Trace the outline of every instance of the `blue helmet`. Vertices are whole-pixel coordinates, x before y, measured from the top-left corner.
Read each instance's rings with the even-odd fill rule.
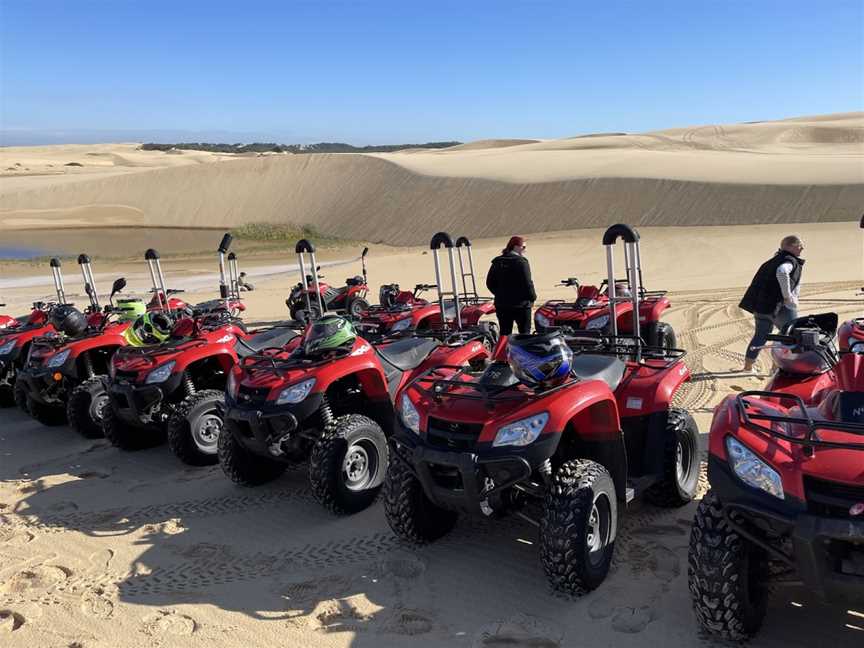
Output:
[[[508,361],[516,377],[523,383],[532,387],[543,385],[553,386],[566,380],[571,371],[573,354],[559,330],[543,334],[531,335],[513,335],[508,338]]]

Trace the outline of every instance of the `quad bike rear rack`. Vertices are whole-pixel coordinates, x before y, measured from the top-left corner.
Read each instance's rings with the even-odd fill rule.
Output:
[[[257,371],[266,371],[277,374],[281,371],[299,368],[303,369],[321,366],[350,355],[352,351],[348,349],[336,350],[324,357],[314,358],[289,356],[284,358],[277,357],[276,353],[266,353],[270,351],[282,352],[284,347],[268,347],[257,353],[246,356],[240,360],[239,365],[251,373]]]
[[[740,417],[740,423],[747,428],[796,444],[806,446],[811,453],[815,448],[838,448],[864,451],[864,424],[850,422],[815,419],[810,415],[801,396],[781,392],[759,391],[743,391],[735,398]],[[751,404],[747,398],[771,399],[780,402],[784,401],[793,403],[801,411],[801,416],[787,416],[749,412]],[[818,438],[817,433],[820,429],[837,431],[862,436],[861,442],[826,441]],[[805,426],[807,430],[805,436],[795,436],[785,433],[774,427],[759,422],[763,422]]]
[[[182,340],[174,345],[155,345],[139,347],[129,346],[122,347],[118,350],[124,355],[129,355],[145,357],[146,356],[156,357],[165,355],[169,355],[201,346],[206,346],[209,342],[199,339]]]

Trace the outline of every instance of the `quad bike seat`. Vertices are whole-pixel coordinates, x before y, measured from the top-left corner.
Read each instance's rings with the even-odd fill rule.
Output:
[[[439,344],[436,340],[420,338],[408,338],[375,348],[379,357],[386,363],[404,372],[415,368],[420,365]]]
[[[582,380],[600,380],[605,382],[613,392],[622,380],[626,365],[622,360],[614,357],[602,355],[578,354],[573,357],[571,372],[578,378]]]
[[[286,326],[277,326],[256,334],[244,340],[237,337],[236,351],[240,357],[245,357],[261,351],[266,348],[283,347],[299,334],[293,329]]]

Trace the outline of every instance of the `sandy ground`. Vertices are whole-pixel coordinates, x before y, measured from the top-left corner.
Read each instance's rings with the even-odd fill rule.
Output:
[[[604,134],[552,140],[485,140],[443,150],[373,155],[349,154],[279,155],[246,158],[191,152],[143,152],[130,145],[0,148],[0,232],[13,230],[131,226],[226,227],[249,222],[307,224],[326,235],[400,245],[424,243],[438,228],[451,229],[472,237],[495,237],[503,230],[550,231],[607,226],[619,221],[642,225],[684,226],[798,222],[840,222],[858,219],[864,199],[864,113],[846,113],[769,122],[699,126],[638,134]],[[40,245],[51,247],[59,234],[41,234]]]
[[[0,639],[3,647],[272,646],[344,647],[447,646],[484,647],[635,647],[665,645],[680,648],[719,645],[699,635],[690,605],[686,582],[687,541],[695,504],[671,512],[638,505],[623,516],[612,574],[595,593],[573,600],[550,593],[538,559],[536,529],[516,518],[498,521],[462,518],[453,534],[419,550],[402,545],[388,529],[380,503],[355,517],[336,519],[312,500],[302,468],[260,489],[236,488],[216,467],[191,469],[180,464],[165,447],[131,453],[73,435],[68,428],[44,428],[14,410],[0,410]],[[790,226],[765,225],[742,228],[641,228],[647,287],[670,289],[673,306],[666,318],[677,330],[694,378],[678,395],[678,404],[693,412],[705,437],[714,404],[730,392],[759,387],[764,377],[737,373],[753,324],[735,305],[756,265],[771,253]],[[837,310],[843,319],[861,312],[861,304],[826,301],[851,298],[862,283],[860,234],[856,223],[795,225],[807,243],[802,311]],[[862,645],[864,621],[844,609],[825,607],[800,588],[776,590],[763,631],[750,645],[775,648]],[[553,283],[567,275],[598,282],[603,273],[599,230],[529,236],[528,252],[541,298],[568,296]],[[373,285],[396,280],[405,285],[433,278],[431,257],[421,249],[385,250],[371,250],[369,266]],[[285,316],[282,302],[294,275],[261,276],[259,289],[247,296],[247,320],[258,321]],[[196,283],[214,268],[210,262],[165,262],[166,275],[190,282],[192,300],[214,295]],[[475,263],[483,273],[502,240],[475,241]],[[42,286],[6,287],[3,296],[20,310]],[[324,272],[338,278],[355,274],[360,266],[355,260]],[[144,267],[121,264],[96,268],[107,276]],[[332,252],[332,260],[354,258],[355,249]],[[766,357],[757,366],[761,375],[769,370]],[[7,281],[21,281],[20,267]]]

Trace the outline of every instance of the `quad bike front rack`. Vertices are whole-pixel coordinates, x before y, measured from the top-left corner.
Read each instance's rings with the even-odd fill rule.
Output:
[[[462,329],[462,324],[460,298],[456,276],[456,269],[453,251],[454,245],[453,240],[447,232],[437,232],[430,241],[430,248],[432,253],[435,272],[437,292],[442,324],[445,330],[449,327],[445,306],[445,298],[452,298],[455,309],[456,328]],[[442,281],[439,252],[442,247],[447,250],[450,273],[451,289],[447,291]],[[465,278],[463,273],[463,282]]]
[[[607,260],[610,325],[613,339],[618,337],[618,328],[615,307],[617,303],[632,302],[633,329],[634,341],[636,348],[634,353],[636,361],[640,361],[642,344],[641,339],[639,309],[639,303],[642,286],[641,256],[638,231],[626,224],[617,224],[608,228],[603,236],[602,242],[606,249],[606,256]],[[614,260],[614,247],[619,239],[623,239],[625,268],[631,293],[631,297],[618,297],[616,293],[615,267]]]
[[[307,259],[311,264],[311,268],[312,276],[318,308],[319,317],[325,313],[323,300],[321,296],[320,285],[318,279],[318,266],[315,255],[315,249],[312,243],[306,239],[301,239],[295,246],[295,252],[297,255],[301,280],[300,282],[304,289],[308,317],[312,320],[312,300],[307,280],[306,265]],[[365,254],[364,256],[364,271],[365,269]]]
[[[473,260],[472,245],[469,239],[464,236],[460,236],[455,243],[462,285],[462,300],[467,304],[478,304],[485,301],[490,301],[491,298],[483,297],[479,296],[477,289],[475,272]],[[468,283],[470,281],[471,290],[469,290]],[[468,270],[466,273],[466,257]],[[462,251],[465,250],[464,256]]]
[[[95,285],[95,281],[92,269],[91,260],[89,256],[83,253],[78,256],[77,261],[81,270],[84,283],[84,288],[90,302],[90,310],[93,312],[101,312],[101,307],[98,298],[98,293]]]
[[[167,290],[165,286],[164,276],[162,271],[159,253],[154,249],[150,248],[145,253],[145,259],[148,265],[148,268],[152,283],[155,297],[160,311],[167,311],[170,309]]]

